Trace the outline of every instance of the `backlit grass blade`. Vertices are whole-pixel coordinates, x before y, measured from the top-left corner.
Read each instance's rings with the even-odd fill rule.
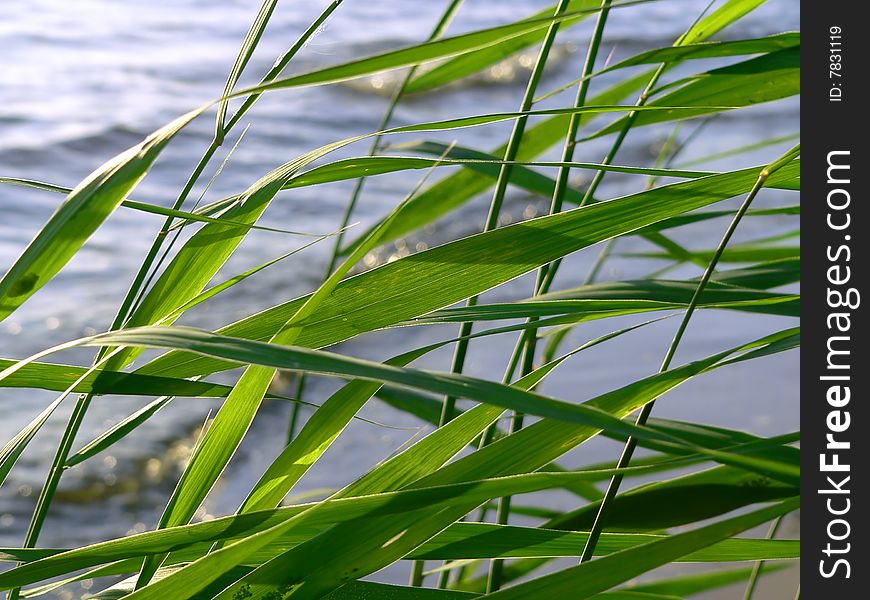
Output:
[[[370,519],[353,524],[354,535],[349,535],[347,527],[339,526],[275,558],[224,591],[223,596],[229,597],[242,586],[247,586],[254,598],[263,597],[284,583],[290,583],[295,594],[305,590],[303,597],[321,594],[340,585],[340,572],[351,568],[361,576],[374,571],[400,557],[476,506],[470,503],[455,503],[448,509],[434,512],[423,509],[384,519]],[[492,476],[507,475],[541,467],[568,450],[595,435],[598,430],[550,421],[542,421],[487,446],[469,456],[462,458],[415,482],[412,488],[466,480],[484,472]],[[294,526],[289,522],[276,529],[264,531],[245,541],[223,549],[220,556],[213,555],[196,562],[195,568],[177,573],[175,585],[190,585],[209,572],[209,564],[233,564]],[[586,405],[601,408],[618,416],[631,413],[646,394],[657,395],[677,382],[663,383],[661,376],[655,376],[648,382],[638,382],[616,392],[596,398]],[[428,437],[437,436],[456,423],[490,407],[481,406],[452,421]],[[159,588],[152,588],[141,598],[172,589],[168,582]],[[745,347],[762,347],[768,342],[760,340]],[[654,381],[653,387],[640,391],[641,385],[649,385]],[[292,585],[305,580],[305,587]],[[343,545],[334,543],[339,539],[344,540]],[[331,558],[324,563],[326,552]],[[478,432],[488,425],[484,422]]]
[[[272,81],[238,91],[233,95],[250,95],[272,90],[335,83],[404,67],[417,65],[496,45],[528,32],[544,29],[553,24],[576,18],[580,16],[597,12],[597,8],[568,11],[561,15],[530,19],[460,35],[442,38],[303,74]],[[651,0],[636,0],[614,4],[614,7],[626,7],[647,2]]]
[[[195,222],[236,225],[252,229],[294,235],[302,235],[315,236],[319,234],[307,233],[248,224],[241,222],[211,217],[199,211],[189,212],[167,208],[152,204],[130,200],[121,201],[120,206],[146,213],[181,219],[185,222]],[[72,191],[72,188],[31,180],[17,178],[1,177],[0,184],[7,184],[33,188],[57,193],[68,194]],[[238,201],[237,197],[232,201]]]
[[[317,319],[306,325],[295,344],[308,347],[324,347],[371,330],[390,326],[452,304],[496,286],[564,255],[616,235],[620,235],[686,211],[701,207],[748,191],[758,176],[755,168],[670,185],[551,216],[542,217],[473,236],[413,255],[343,281],[320,307]],[[306,299],[301,298],[268,310],[218,330],[222,335],[264,340],[275,334]],[[227,368],[226,363],[209,359],[170,354],[159,358],[139,369],[137,373],[179,377],[202,375]],[[772,179],[789,180],[800,168],[796,162],[772,175]],[[370,290],[379,291],[374,303],[367,297]],[[366,311],[356,310],[365,303]]]
[[[429,39],[283,74],[288,64],[317,33],[343,0],[326,0],[313,21],[254,85],[244,84],[277,1],[261,0],[220,97],[177,119],[98,169],[74,189],[32,179],[0,176],[0,183],[65,195],[44,227],[0,279],[0,321],[62,270],[118,207],[165,219],[106,332],[62,343],[17,361],[21,349],[0,358],[0,386],[55,392],[19,433],[0,443],[1,484],[69,393],[82,393],[64,425],[21,547],[0,548],[0,587],[10,598],[96,591],[95,598],[248,600],[471,599],[683,600],[759,574],[741,569],[656,577],[670,563],[776,562],[771,571],[799,557],[798,540],[752,539],[743,532],[799,508],[800,430],[761,437],[718,425],[716,399],[704,394],[705,374],[739,363],[764,370],[764,360],[800,346],[800,327],[779,330],[800,315],[800,254],[796,246],[800,168],[799,145],[765,167],[749,167],[793,137],[737,126],[756,115],[790,115],[799,98],[799,33],[768,27],[753,37],[741,20],[766,0],[713,0],[670,48],[654,43],[601,64],[596,59],[610,5],[631,22],[659,9],[648,0],[567,0],[502,25],[495,13],[459,25],[460,34],[443,37],[462,0],[444,0],[444,14]],[[65,469],[99,457],[146,431],[152,415],[198,398],[217,398],[222,406],[196,447],[154,530],[91,543],[57,541],[57,547],[37,547]],[[341,227],[323,284],[297,297],[265,299],[261,313],[238,312],[226,291],[280,261],[296,277],[296,250],[226,275],[219,271],[240,261],[240,245],[252,229],[293,235],[308,227],[287,220],[272,228],[261,221],[276,199],[306,211],[310,200],[356,180],[347,221],[366,177],[401,178],[447,166],[447,176],[430,186],[421,181],[405,199],[346,244]],[[249,174],[245,187],[186,204],[224,139],[264,92],[325,93],[331,85],[397,72],[400,82],[380,131],[316,141],[302,152],[275,145],[278,168]],[[256,484],[233,492],[244,500],[236,514],[192,522],[267,400],[294,401],[268,391],[278,369],[330,379],[333,392],[282,450],[244,477]],[[389,127],[393,107],[408,92],[432,92],[490,68],[521,51],[541,42],[520,111],[496,112],[491,90],[454,91],[479,105]],[[373,396],[419,428],[382,460],[360,453],[354,478],[331,477],[328,490],[302,486],[355,434],[348,426]],[[586,377],[544,382],[569,360],[582,371],[596,362],[585,350],[608,341],[632,361],[634,345],[622,335],[643,327],[646,338],[662,331],[645,327],[686,311],[660,372],[618,381]],[[136,186],[185,124],[214,106],[214,138],[170,202],[136,200]],[[691,315],[697,308],[725,323],[749,319],[770,334],[740,345],[723,344],[675,367],[670,364]],[[542,73],[561,79],[549,51],[558,28],[571,26],[597,13],[580,79],[537,95]],[[467,217],[465,204],[491,187],[495,190],[485,231],[433,243],[428,226]],[[689,380],[706,422],[648,418],[653,404]],[[509,185],[522,196],[552,198],[550,214],[501,227],[496,218]],[[440,364],[445,347],[488,337],[487,358],[472,378]],[[654,162],[645,149],[625,143],[633,127],[675,122]],[[510,142],[490,151],[439,140],[477,126],[484,137],[512,126]],[[564,259],[599,243],[604,247],[584,284],[556,268]],[[599,436],[627,447],[619,461],[582,460],[580,446]],[[77,439],[91,402],[100,402],[116,422],[89,441]],[[505,347],[504,334],[521,334],[503,378],[486,369]],[[100,348],[92,367],[44,362],[69,349],[72,364],[85,347]],[[618,255],[627,279],[595,284],[608,257]],[[698,240],[723,217],[732,221],[718,249]],[[381,573],[413,565],[411,587],[387,585]],[[745,216],[759,232],[731,246],[730,235]],[[383,338],[402,347],[386,361],[369,340]],[[174,326],[182,315],[210,320],[208,330]],[[400,255],[372,268],[381,246],[394,242]],[[581,152],[616,134],[603,160]],[[779,190],[763,208],[748,207],[764,186]],[[510,283],[538,270],[533,295]],[[709,145],[733,120],[738,141]],[[570,168],[588,172],[592,184],[567,184]],[[115,401],[120,395],[146,399],[131,413]],[[438,573],[440,590],[417,587],[427,575]],[[611,333],[585,341],[585,322]],[[564,139],[561,161],[542,155]],[[572,332],[585,342],[560,355]],[[145,351],[149,360],[130,373],[129,362]],[[439,335],[458,322],[469,335]],[[573,103],[557,94],[579,84]],[[713,204],[745,196],[740,208]],[[565,568],[564,559],[580,554],[581,566]],[[425,226],[423,245],[406,238]],[[486,523],[486,511],[498,508],[497,523]],[[648,453],[630,465],[636,444]],[[367,157],[353,148],[359,141],[372,148]],[[147,226],[150,217],[126,213]],[[589,85],[602,91],[586,100]],[[702,116],[695,128],[680,124]]]
[[[545,34],[541,29],[506,40],[495,46],[487,47],[452,58],[428,70],[421,72],[413,78],[407,87],[407,93],[418,93],[432,90],[478,72],[512,55],[541,41]],[[571,12],[594,8],[597,4],[596,0],[573,0],[567,7],[566,12]],[[530,16],[529,20],[545,18],[554,14],[556,6],[552,4]],[[584,18],[586,13],[562,22],[563,27],[572,25]]]
[[[64,399],[72,392],[73,388],[94,371],[105,363],[107,359],[103,359],[90,369],[86,370],[74,381],[53,401],[7,442],[0,450],[0,486],[4,481],[27,446]]]
[[[411,325],[537,317],[560,315],[575,315],[588,318],[577,321],[650,311],[674,309],[686,306],[691,298],[693,282],[661,281],[650,282],[650,286],[642,285],[648,282],[619,282],[624,285],[594,285],[593,289],[585,290],[581,289],[574,293],[560,293],[552,298],[544,296],[513,303],[490,304],[467,308],[463,307],[439,310],[421,318],[408,321],[402,325]],[[799,316],[799,296],[788,294],[769,293],[758,290],[748,290],[723,284],[710,286],[712,293],[701,301],[700,306],[793,316]]]
[[[434,374],[414,369],[403,369],[320,351],[271,344],[238,338],[226,338],[206,331],[180,327],[145,327],[127,329],[81,339],[76,345],[97,346],[134,346],[146,348],[178,348],[216,356],[243,364],[248,363],[266,369],[282,368],[380,381],[384,381],[426,389],[438,393],[453,394],[540,416],[599,426],[613,431],[660,439],[668,437],[639,430],[599,410],[570,404],[515,389],[498,383],[458,375]],[[14,366],[0,373],[0,378],[13,374],[18,366]],[[725,356],[717,356],[717,361]]]
[[[203,111],[202,107],[178,118],[149,136],[142,142],[111,159],[92,173],[69,193],[65,200],[0,280],[0,320],[4,319],[54,276],[72,257],[93,233],[114,211],[145,175],[163,148],[185,125]]]
[[[177,396],[204,397],[221,397],[229,393],[231,387],[219,384],[170,378],[145,376],[135,374],[97,369],[88,375],[89,369],[70,365],[46,363],[31,363],[0,381],[0,387],[43,389],[51,391],[62,391],[73,385],[71,392],[76,393],[158,396],[165,392]],[[0,370],[4,370],[14,365],[18,361],[7,359],[0,359]]]
[[[654,113],[639,113],[632,124],[636,127],[678,119],[700,116],[717,112],[704,106],[722,105],[733,106],[750,106],[794,96],[800,92],[799,61],[800,49],[785,49],[725,67],[719,68],[689,79],[687,83],[673,91],[656,97],[647,106],[665,105],[682,106],[700,105],[696,111],[681,110],[670,114],[666,111]],[[589,139],[620,131],[626,119],[619,119],[593,135]]]

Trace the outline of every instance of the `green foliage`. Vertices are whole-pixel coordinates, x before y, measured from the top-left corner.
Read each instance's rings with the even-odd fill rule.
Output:
[[[799,95],[799,33],[785,32],[755,39],[708,39],[761,5],[764,0],[728,0],[694,21],[671,47],[650,49],[585,74],[554,91],[580,85],[577,104],[512,112],[488,112],[389,128],[389,115],[405,93],[435,93],[610,7],[631,14],[637,1],[574,0],[505,25],[451,36],[442,36],[459,3],[452,3],[430,40],[286,78],[280,72],[341,3],[333,2],[255,87],[236,88],[279,2],[265,0],[246,36],[221,97],[180,117],[97,169],[73,189],[15,177],[0,177],[0,184],[27,186],[66,197],[0,280],[0,320],[8,317],[61,270],[115,211],[121,207],[166,217],[164,234],[183,225],[192,233],[161,268],[153,258],[170,244],[159,234],[111,330],[61,344],[25,358],[0,358],[0,387],[49,390],[60,394],[0,449],[0,484],[68,394],[81,394],[43,489],[28,537],[20,547],[0,549],[0,560],[16,563],[0,574],[0,590],[39,594],[87,578],[115,576],[95,598],[341,599],[418,600],[595,598],[602,600],[675,600],[778,570],[731,569],[633,582],[635,578],[674,562],[782,561],[799,558],[799,541],[738,537],[744,532],[798,509],[799,433],[766,439],[705,424],[627,418],[691,379],[702,390],[707,373],[798,347],[800,296],[790,290],[800,281],[799,248],[788,243],[799,231],[730,244],[730,235],[742,220],[789,219],[800,214],[799,206],[764,205],[766,188],[800,191],[799,147],[779,157],[771,148],[786,140],[772,138],[682,163],[692,165],[767,151],[767,160],[725,172],[674,167],[680,149],[666,147],[655,165],[613,164],[612,157],[636,127],[675,124],[725,112],[738,119],[742,110]],[[310,293],[209,330],[172,325],[176,320],[267,267],[296,260],[295,251],[208,287],[252,229],[299,234],[259,224],[280,191],[418,170],[437,177],[443,166],[453,170],[430,185],[425,179],[373,227],[337,249],[327,278]],[[90,460],[123,438],[138,436],[141,426],[176,397],[224,399],[164,508],[158,529],[74,548],[40,548],[37,537],[64,469]],[[229,129],[261,94],[280,94],[411,67],[381,130],[323,144],[272,170],[235,195],[199,207],[186,205],[187,194]],[[288,394],[268,392],[277,369],[342,379],[343,387],[322,402],[294,401],[314,409],[303,428],[258,476],[238,511],[207,522],[190,522],[234,456],[264,400],[289,401]],[[374,397],[436,428],[323,500],[281,505],[363,408]],[[665,330],[675,314],[684,318],[661,372],[611,386],[607,393],[558,399],[536,388],[568,362],[582,371],[583,351],[601,344],[623,344],[626,365],[636,359],[627,338],[656,321]],[[453,240],[365,271],[359,268],[368,253],[441,219],[449,219],[469,201],[496,186],[495,217],[507,185],[554,200],[551,213]],[[128,197],[182,127],[216,105],[215,139],[172,209]],[[576,276],[552,291],[544,277],[570,255],[636,235],[656,246],[622,258],[656,264],[649,276],[601,283]],[[723,346],[709,356],[671,366],[670,361],[695,309],[754,315],[770,324],[767,336]],[[511,142],[490,151],[425,139],[387,147],[405,154],[331,159],[336,150],[401,133],[449,132],[535,118],[527,128],[515,127]],[[521,336],[507,377],[416,368],[412,363],[441,347]],[[351,357],[339,343],[393,327],[442,330],[451,324],[467,324],[463,334],[380,361]],[[148,396],[149,403],[73,453],[71,447],[91,397]],[[648,456],[571,470],[560,464],[566,454],[600,435],[655,450]],[[361,580],[397,562],[440,560],[438,589]],[[539,158],[576,129],[578,153],[589,140],[615,135],[612,151],[604,161],[572,161],[575,140],[559,162]],[[478,511],[502,497],[566,489],[577,506],[565,512],[552,512],[537,494],[518,506],[502,500],[497,524]],[[670,238],[674,230],[708,225],[733,219],[720,246],[685,248]],[[537,289],[519,297],[457,305],[540,268]],[[558,350],[569,332],[584,333],[584,322],[635,319],[566,352]],[[99,348],[91,367],[50,362],[52,355],[76,347]],[[596,183],[612,172],[637,182],[633,193],[607,198]],[[552,558],[579,556],[591,545],[591,561],[542,573]],[[669,277],[659,269],[689,264],[707,270],[702,278]],[[597,174],[591,191],[566,185],[571,169]],[[642,476],[647,482],[604,496],[600,483]],[[440,397],[466,400],[452,420],[441,419]],[[486,594],[480,561],[515,560],[492,571]],[[209,381],[209,376],[242,366],[231,385]],[[146,348],[162,351],[133,371],[130,362]],[[241,110],[228,119],[229,99],[245,99]],[[509,430],[499,422],[506,409],[517,415]],[[716,204],[743,199],[740,211]],[[693,75],[668,79],[673,66]],[[424,572],[419,561],[412,582],[419,585]],[[505,522],[522,513],[524,526]],[[524,351],[522,373],[511,376]],[[531,107],[536,79],[525,94]],[[470,323],[488,327],[470,335]],[[520,429],[522,414],[535,421]]]

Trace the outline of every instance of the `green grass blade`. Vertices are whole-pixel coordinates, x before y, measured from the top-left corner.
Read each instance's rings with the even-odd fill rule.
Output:
[[[555,23],[559,23],[585,15],[597,12],[597,8],[567,12],[560,15],[519,21],[514,23],[476,31],[470,33],[434,40],[304,74],[272,81],[235,92],[232,96],[256,94],[271,90],[335,83],[405,67],[418,65],[496,45],[526,33],[544,29]],[[627,7],[651,0],[638,0],[616,4],[613,7]]]
[[[223,595],[228,598],[243,585],[257,597],[263,597],[283,582],[306,582],[303,587],[291,586],[296,593],[304,589],[304,597],[334,589],[342,579],[338,574],[352,568],[360,576],[376,570],[400,557],[473,508],[476,504],[454,503],[450,509],[435,512],[420,510],[384,519],[367,519],[352,526],[355,534],[349,536],[347,528],[340,526],[332,529],[272,560],[224,591]],[[483,469],[490,475],[506,475],[540,467],[597,433],[595,428],[590,429],[547,421],[542,421],[494,443],[415,482],[413,488],[471,479]],[[191,585],[210,572],[209,564],[234,564],[258,549],[293,525],[288,523],[276,529],[264,531],[242,542],[223,549],[220,556],[210,556],[195,562],[196,568],[178,574],[175,585]],[[655,385],[641,392],[641,384],[633,384],[617,392],[597,398],[586,404],[624,415],[633,411],[639,399],[647,394],[660,395],[662,386],[669,387],[676,381],[663,382],[661,376],[654,376]],[[475,413],[475,409],[464,414],[437,431],[433,436]],[[149,593],[162,593],[171,588],[167,582],[166,587],[154,588]],[[757,341],[746,347],[764,346],[765,341]],[[330,559],[324,561],[324,553],[329,553]],[[338,539],[344,540],[343,544],[335,545]]]
[[[799,508],[799,499],[794,499],[673,536],[669,538],[627,550],[542,577],[487,596],[498,600],[515,598],[529,600],[557,597],[567,594],[578,600],[590,597],[659,566],[737,534]]]
[[[799,62],[799,49],[788,49],[771,53],[736,64],[711,71],[688,79],[686,84],[649,102],[646,106],[685,106],[698,105],[699,109],[692,111],[680,110],[670,114],[666,111],[651,113],[638,113],[632,125],[636,127],[720,112],[709,107],[714,105],[745,107],[790,97],[800,92]],[[591,139],[620,131],[626,121],[623,117],[586,139]]]
[[[589,534],[581,531],[563,531],[480,523],[456,523],[412,552],[407,558],[426,560],[451,560],[497,558],[518,558],[541,557],[548,558],[577,556]],[[695,552],[677,558],[675,562],[722,562],[787,559],[800,558],[800,543],[796,540],[745,539],[727,539]],[[613,533],[603,537],[597,548],[600,556],[669,537],[664,535],[628,533]]]
[[[786,32],[765,37],[742,40],[706,42],[693,44],[683,44],[679,46],[671,46],[643,52],[600,71],[596,75],[628,67],[649,64],[666,63],[691,59],[699,59],[746,55],[753,54],[765,54],[787,49],[800,47],[800,32]]]
[[[415,76],[406,88],[408,93],[425,92],[448,84],[478,72],[508,57],[541,41],[545,34],[543,30],[536,30],[507,40],[495,46],[485,47],[450,59],[445,62]],[[565,11],[572,12],[591,9],[598,4],[597,0],[572,0]],[[545,8],[527,18],[531,20],[546,18],[554,14],[556,4]],[[563,27],[573,25],[588,15],[582,14],[562,22]]]
[[[149,136],[141,143],[118,155],[93,172],[74,189],[0,280],[0,320],[4,319],[54,276],[72,257],[92,234],[114,211],[145,175],[163,148],[180,130],[204,109],[198,109],[180,117]]]
[[[224,98],[230,96],[243,71],[251,57],[270,19],[278,0],[264,0],[246,35],[226,82],[223,93]],[[226,130],[225,124],[228,105],[228,99],[220,102],[218,106],[215,129],[215,141],[218,145],[222,143]]]
[[[97,369],[88,374],[89,368],[68,365],[36,362],[29,364],[0,382],[0,387],[43,389],[51,391],[62,391],[70,388],[73,393],[82,393],[124,395],[158,396],[165,392],[175,396],[204,397],[221,397],[228,394],[232,387],[219,384],[171,378],[146,376],[102,369]],[[0,359],[0,371],[16,365],[17,361],[8,359]]]
[[[502,228],[473,236],[416,254],[343,281],[320,308],[318,318],[305,327],[295,343],[308,347],[322,347],[350,338],[362,332],[390,326],[471,297],[576,250],[681,213],[747,192],[758,175],[756,168],[675,184]],[[219,330],[220,334],[253,339],[268,339],[283,326],[305,299],[301,298],[268,310]],[[209,359],[188,357],[172,354],[156,359],[136,372],[185,378],[227,368],[226,363]],[[773,179],[789,180],[799,167],[796,163],[774,174]],[[379,290],[376,303],[369,302],[367,290]],[[364,313],[355,309],[363,304],[369,308]]]
[[[698,574],[687,575],[640,584],[631,589],[641,592],[672,594],[687,596],[692,595],[744,581],[749,577],[751,572],[750,567],[741,569],[713,570]],[[788,563],[769,565],[767,572],[772,572],[786,567]]]

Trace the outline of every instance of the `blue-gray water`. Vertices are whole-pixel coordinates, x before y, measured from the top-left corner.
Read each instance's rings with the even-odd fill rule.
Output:
[[[31,178],[72,186],[100,164],[177,115],[218,96],[258,2],[187,0],[4,0],[0,32],[0,175]],[[196,429],[217,405],[206,400],[177,400],[112,450],[66,473],[39,545],[57,547],[79,545],[153,527]],[[107,327],[162,219],[121,208],[97,233],[64,271],[0,326],[0,357],[15,358]],[[271,168],[323,143],[374,130],[385,107],[389,77],[321,88],[283,91],[264,96],[240,125],[251,125],[241,145],[205,195],[206,201],[239,192]],[[728,368],[675,391],[656,407],[658,415],[746,429],[765,436],[798,428],[797,353]],[[287,71],[300,72],[423,39],[439,17],[443,1],[346,0]],[[655,371],[676,324],[670,319],[584,353],[548,379],[542,391],[570,400],[582,400]],[[183,322],[213,328],[312,289],[322,274],[331,246],[322,244],[267,270],[207,305]],[[410,98],[396,111],[396,125],[474,113],[516,110],[528,73],[530,55],[441,92]],[[611,13],[601,55],[616,60],[644,49],[669,45],[707,4],[707,0],[665,0]],[[36,497],[72,402],[66,402],[30,445],[0,492],[0,547],[20,545]],[[298,487],[299,492],[342,486],[392,452],[415,432],[354,422]],[[285,405],[268,405],[206,506],[206,514],[230,514],[282,444],[288,411]],[[718,117],[689,148],[686,156],[699,156],[797,131],[798,102],[794,100]],[[266,213],[265,225],[320,233],[335,229],[352,185],[347,183],[283,192]],[[134,194],[140,200],[169,205],[209,140],[214,126],[209,115],[196,121],[166,152]],[[0,191],[5,216],[0,223],[0,272],[8,267],[57,206],[60,196],[5,186]],[[685,360],[748,341],[789,322],[745,315],[701,313],[693,321],[678,359]],[[326,5],[324,1],[296,2],[281,1],[243,81],[254,82]],[[547,6],[539,0],[467,0],[449,31],[460,32],[506,22]],[[344,344],[341,352],[379,359],[450,334],[450,330],[409,329],[375,334]],[[398,203],[420,174],[370,179],[355,218],[359,231]],[[738,38],[798,28],[797,1],[773,0],[721,35]],[[588,23],[564,31],[541,89],[546,90],[576,77],[590,30]],[[53,393],[2,389],[0,439],[7,440],[54,398]],[[253,233],[218,277],[223,279],[295,247],[300,239],[272,233]],[[456,215],[410,240],[431,245],[475,231],[483,222],[487,198],[479,198]],[[97,398],[78,438],[83,444],[146,402],[143,398]],[[634,130],[618,160],[619,164],[650,164],[670,128]],[[494,339],[473,344],[468,372],[492,377],[503,370],[510,341]],[[450,133],[464,145],[490,150],[505,140],[508,123]],[[792,218],[746,220],[737,236],[743,240],[789,231],[797,226]],[[609,262],[603,276],[612,280],[646,276],[657,264],[616,257]],[[511,221],[546,210],[544,202],[512,190],[505,215]],[[373,400],[362,415],[398,428],[419,427],[419,423]],[[565,261],[559,282],[565,286],[581,281],[598,251],[594,249]],[[565,463],[578,465],[614,457],[616,445],[597,442],[572,453]],[[715,220],[680,237],[687,245],[713,247],[726,224]],[[780,149],[775,148],[705,166],[724,169],[762,163]],[[639,189],[640,179],[613,175],[607,177],[602,193],[611,196]],[[488,294],[490,299],[523,297],[532,283],[525,277]],[[579,343],[630,321],[606,321],[586,325],[571,340]],[[598,162],[611,140],[581,145],[574,159]],[[321,402],[338,384],[315,379],[308,400]],[[68,352],[54,360],[87,365],[91,352]],[[427,357],[425,367],[447,369],[449,351]],[[761,201],[767,205],[796,201],[785,193],[766,192]],[[553,507],[570,508],[575,500],[565,494],[546,495]],[[650,249],[638,240],[619,244],[619,253]],[[207,180],[243,128],[237,128],[203,181]],[[383,574],[383,580],[404,581],[406,572],[395,567]],[[337,155],[365,154],[361,144]],[[76,587],[65,597],[77,597],[88,590]],[[550,103],[568,102],[572,91]]]

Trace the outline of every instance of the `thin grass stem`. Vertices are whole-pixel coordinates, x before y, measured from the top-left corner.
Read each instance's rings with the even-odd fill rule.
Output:
[[[360,177],[356,182],[347,205],[343,213],[340,227],[342,231],[337,235],[323,278],[325,279],[331,274],[342,251],[344,236],[344,230],[349,224],[363,190],[366,177]],[[404,96],[408,86],[415,76],[418,70],[418,66],[412,66],[408,71],[402,81],[393,94],[379,125],[376,131],[382,131],[388,128],[397,107]],[[450,0],[434,29],[432,31],[427,41],[432,41],[442,36],[449,26],[464,0]],[[299,418],[299,406],[294,404],[288,429],[288,442],[294,438]],[[369,148],[368,156],[374,156],[379,148],[382,135],[375,135]],[[296,397],[301,398],[305,388],[306,375],[301,373],[297,382]]]
[[[770,174],[800,154],[798,145],[760,172],[759,176],[727,228],[719,244],[694,292],[689,304],[662,362],[659,372],[668,370],[696,308],[700,297],[714,273],[720,259],[737,227],[756,196],[764,186]],[[611,479],[601,503],[580,559],[581,563],[591,559],[603,529],[605,515],[619,490],[623,477],[616,475]],[[623,451],[617,464],[617,468],[623,468],[629,465],[637,445],[637,438],[629,437],[624,446]],[[635,423],[640,426],[645,425],[654,407],[655,399],[642,406]]]
[[[578,108],[585,106],[590,80],[589,75],[594,69],[610,9],[611,0],[602,0],[596,23],[589,44],[583,66],[574,105]],[[537,329],[532,328],[521,334],[514,357],[519,349],[522,353],[521,377],[533,371],[537,344]],[[551,202],[549,214],[561,212],[568,186],[570,167],[564,166],[559,169]],[[581,119],[579,114],[573,114],[569,121],[561,161],[566,163],[573,161],[577,133]],[[503,577],[504,561],[497,558],[491,562],[486,591],[490,593],[500,589]],[[511,496],[499,498],[496,521],[500,524],[507,524],[510,513]],[[538,270],[534,291],[535,295],[545,293],[543,286],[550,266],[545,264]],[[511,418],[510,433],[514,433],[523,428],[524,415],[516,411]],[[531,318],[528,322],[536,322],[537,318]],[[512,356],[511,364],[517,364]]]
[[[765,561],[761,560],[754,564],[748,581],[744,596],[744,600],[752,600],[765,565]],[[767,535],[767,539],[774,539],[781,525],[783,518],[779,517],[772,522]]]

